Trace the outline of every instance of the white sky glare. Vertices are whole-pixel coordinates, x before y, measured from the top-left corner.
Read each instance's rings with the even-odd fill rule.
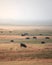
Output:
[[[51,26],[52,22],[52,0],[0,0],[0,24],[11,24],[24,25],[29,25],[33,24],[31,25],[38,24],[36,25],[40,24],[43,25],[41,24],[46,24],[46,25],[50,24]]]

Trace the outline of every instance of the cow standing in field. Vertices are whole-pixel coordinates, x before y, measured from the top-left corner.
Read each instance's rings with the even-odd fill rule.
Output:
[[[28,37],[26,37],[26,39],[31,39]]]
[[[42,35],[44,34],[40,34],[38,35]]]
[[[14,42],[14,40],[11,40],[11,42]]]
[[[22,33],[21,36],[27,36],[29,34],[27,33]]]
[[[51,39],[49,37],[45,37],[45,39]]]
[[[34,36],[33,39],[37,39],[38,38]]]
[[[20,46],[21,47],[22,47],[26,48],[27,46],[25,44],[21,43]]]
[[[44,40],[43,42],[42,40],[41,44],[45,44]]]

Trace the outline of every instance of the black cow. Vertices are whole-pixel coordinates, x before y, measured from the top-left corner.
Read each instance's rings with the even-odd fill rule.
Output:
[[[38,35],[42,35],[44,34],[40,34]]]
[[[14,40],[11,40],[11,42],[14,42]]]
[[[22,47],[26,48],[28,46],[24,45],[26,44],[20,43],[20,47]]]
[[[45,44],[45,42],[43,41],[40,43]]]
[[[26,37],[26,39],[31,39],[28,37]]]
[[[25,36],[25,34],[21,34],[21,36]]]
[[[21,36],[27,36],[29,34],[27,33],[22,33]]]

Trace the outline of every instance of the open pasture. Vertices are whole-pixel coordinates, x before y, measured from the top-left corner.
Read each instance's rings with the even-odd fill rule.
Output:
[[[36,27],[28,27],[27,29],[26,27],[24,28],[24,27],[22,27],[23,29],[21,29],[21,27],[20,28],[19,27],[17,28],[14,27],[14,28],[5,28],[5,27],[3,27],[2,28],[0,27],[0,60],[1,62],[0,62],[0,65],[3,65],[4,64],[4,65],[7,65],[8,64],[8,65],[16,65],[17,64],[17,65],[21,65],[21,64],[26,65],[27,64],[27,65],[52,65],[52,30],[51,29],[46,27],[47,29],[44,28],[43,27],[41,29]],[[21,47],[21,43],[26,45],[27,47],[25,48],[25,47]],[[44,42],[43,44],[42,42]],[[26,28],[26,31],[25,28]],[[19,29],[20,29],[20,30]],[[19,61],[19,62],[18,62]]]
[[[10,40],[13,40],[13,43],[19,43],[23,42],[24,43],[30,43],[37,44],[41,44],[42,40],[43,41],[46,43],[52,43],[52,36],[36,36],[35,35],[36,39],[32,37],[34,36],[25,36],[13,35],[0,35],[0,43],[11,43],[12,41]],[[49,39],[46,39],[46,37],[49,37]],[[29,38],[29,39],[28,40],[28,38]]]

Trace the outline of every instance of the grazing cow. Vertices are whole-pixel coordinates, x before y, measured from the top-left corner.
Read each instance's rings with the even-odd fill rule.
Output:
[[[26,35],[28,35],[28,33],[23,33]]]
[[[21,36],[25,36],[25,34],[21,34]]]
[[[48,37],[44,38],[47,39],[51,39]]]
[[[25,36],[29,34],[28,33],[25,33],[21,34],[21,36]]]
[[[40,34],[38,35],[42,35],[44,34]]]
[[[3,33],[3,31],[0,32]]]
[[[46,42],[43,41],[40,43],[44,44]]]
[[[9,33],[12,33],[12,31],[9,31]]]
[[[33,37],[33,39],[37,39],[37,37]]]
[[[26,48],[27,46],[25,44],[21,43],[20,46],[21,47],[22,47]]]
[[[26,37],[26,39],[31,39],[28,37]]]
[[[14,42],[14,40],[11,40],[11,42]]]

